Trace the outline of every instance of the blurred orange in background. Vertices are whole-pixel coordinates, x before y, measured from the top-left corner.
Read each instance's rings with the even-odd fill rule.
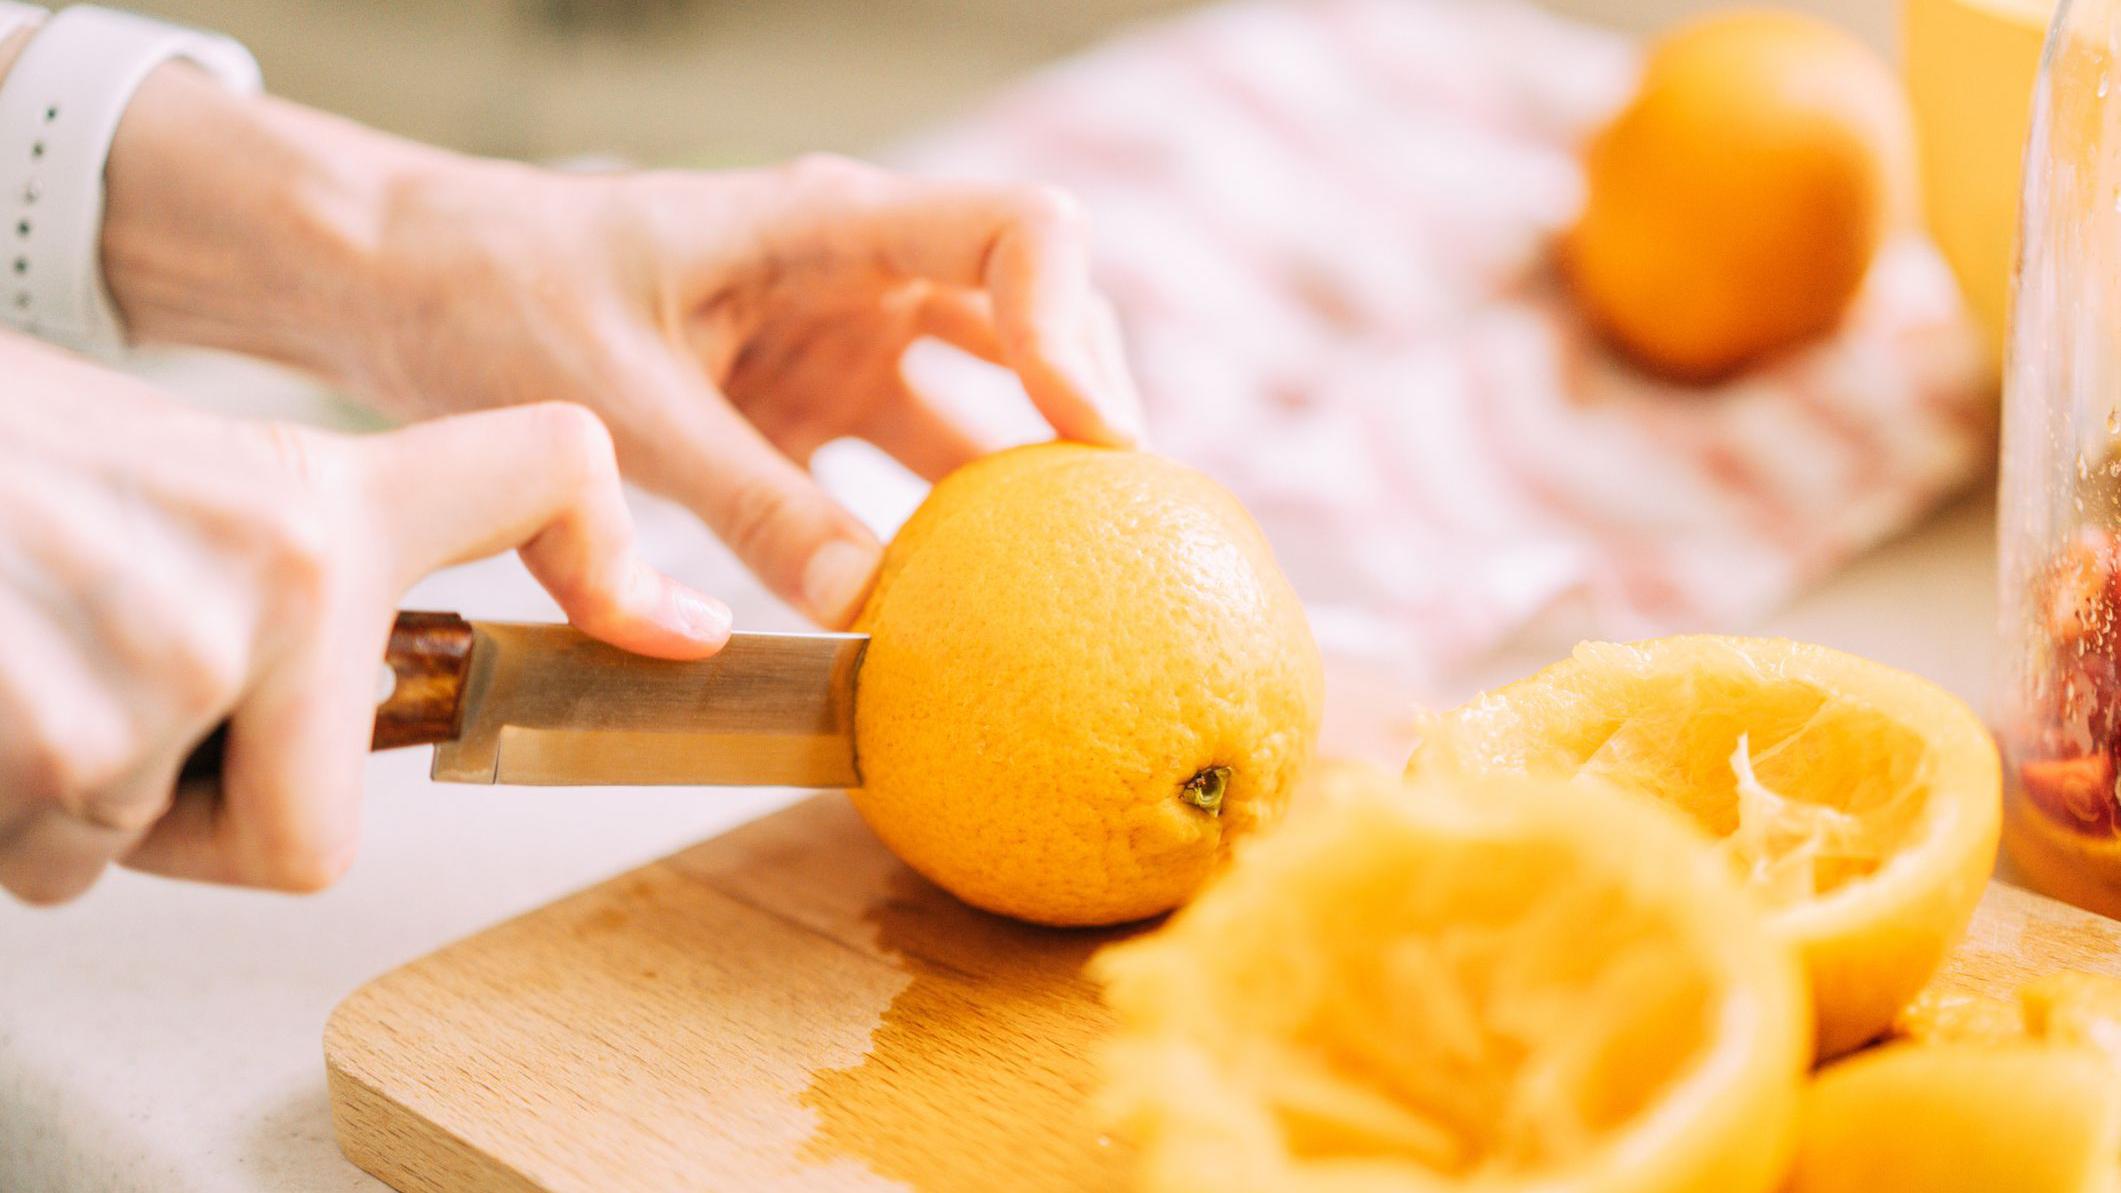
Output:
[[[1586,153],[1586,208],[1562,247],[1565,267],[1589,318],[1642,367],[1677,380],[1706,382],[1834,329],[1857,292],[1887,231],[1912,213],[1913,155],[1910,119],[1901,85],[1878,55],[1839,27],[1788,10],[1737,9],[1686,24],[1652,45],[1634,100],[1593,140]]]

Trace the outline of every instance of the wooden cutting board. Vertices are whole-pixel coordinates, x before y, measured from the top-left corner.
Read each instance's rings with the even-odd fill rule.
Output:
[[[363,986],[334,1011],[324,1042],[338,1141],[352,1161],[406,1193],[431,1190],[1096,1190],[1121,1186],[1126,1148],[1100,1136],[1089,1108],[1094,1045],[1109,1021],[1082,969],[1090,954],[1124,931],[1066,932],[1023,926],[970,910],[913,875],[876,842],[840,795],[821,796],[459,942]],[[2008,996],[2025,977],[2062,967],[2121,974],[2121,924],[2000,884],[1992,884],[1968,938],[1938,980],[1942,986]]]

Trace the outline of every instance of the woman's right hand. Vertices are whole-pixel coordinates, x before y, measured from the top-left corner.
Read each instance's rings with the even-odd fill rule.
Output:
[[[550,403],[453,418],[364,438],[220,418],[174,404],[140,382],[14,336],[0,338],[0,612],[0,885],[34,904],[64,901],[84,891],[111,861],[170,876],[293,890],[321,889],[349,865],[358,835],[362,766],[373,722],[376,671],[400,596],[437,567],[514,547],[581,630],[627,649],[662,657],[697,658],[717,651],[730,631],[728,608],[655,572],[638,558],[608,435],[582,408]],[[221,720],[231,723],[220,793],[173,792],[187,753]]]

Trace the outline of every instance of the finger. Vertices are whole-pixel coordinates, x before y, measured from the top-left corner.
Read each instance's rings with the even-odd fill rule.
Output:
[[[878,404],[857,433],[924,479],[934,482],[995,448],[910,385],[902,382],[899,394],[890,401]]]
[[[1034,404],[1063,437],[1128,447],[1140,441],[1138,413],[1129,388],[1116,389],[1109,362],[1100,362],[1093,353],[1100,302],[1090,282],[1080,223],[1070,207],[1055,206],[1049,213],[1025,216],[1001,230],[988,257],[985,282],[993,299],[997,328],[1006,351],[1007,364],[1017,372]]]
[[[517,546],[532,573],[560,604],[572,624],[592,636],[637,653],[670,658],[696,658],[711,654],[725,643],[733,620],[727,606],[660,573],[639,556],[609,434],[595,416],[577,405],[546,403],[427,422],[373,441],[370,469],[377,504],[390,522],[387,537],[400,544],[403,584],[438,567]]]
[[[930,201],[946,212],[960,201],[974,207],[984,218],[986,238],[975,283],[984,287],[990,299],[1003,362],[1018,374],[1035,406],[1061,436],[1126,447],[1140,441],[1138,418],[1130,387],[1118,388],[1110,375],[1112,362],[1100,362],[1093,350],[1100,300],[1089,277],[1087,244],[1081,217],[1073,201],[1056,191],[1026,188],[971,188],[960,195],[961,184],[931,184]],[[909,234],[924,238],[943,233],[923,219],[911,219]]]
[[[121,844],[114,833],[143,821],[124,805],[111,803],[104,792],[134,769],[136,740],[131,715],[114,689],[58,627],[49,610],[25,601],[12,586],[0,585],[0,720],[0,885],[29,903],[48,904],[69,900],[91,885]],[[0,555],[0,572],[11,561]]]
[[[792,221],[790,231],[801,243],[775,246],[781,254],[812,251],[819,238],[833,244],[856,236],[875,246],[888,270],[899,276],[983,289],[990,295],[1005,364],[1018,373],[1035,405],[1062,436],[1089,442],[1128,446],[1139,441],[1139,425],[1127,393],[1114,392],[1110,361],[1100,363],[1093,352],[1097,295],[1089,275],[1087,239],[1078,206],[1067,194],[1050,188],[908,178],[829,158],[803,160],[792,169],[798,204],[812,219]]]
[[[1132,429],[1135,446],[1147,446],[1147,433],[1142,401],[1126,353],[1123,333],[1117,312],[1112,303],[1100,293],[1093,297],[1088,329],[1089,353],[1103,376],[1104,384],[1101,391],[1118,421]]]
[[[647,457],[635,462],[644,473],[672,478],[670,494],[691,508],[773,592],[822,626],[841,627],[852,621],[868,591],[882,552],[873,534],[694,373],[685,370],[660,345],[644,345],[636,355],[640,370],[630,382],[660,415],[653,430],[629,435],[633,450]]]
[[[934,287],[922,297],[913,322],[918,333],[931,337],[992,364],[1007,364],[1007,352],[995,327],[991,302],[984,293],[951,287]]]
[[[147,834],[115,860],[127,869],[159,876],[230,885],[270,886],[260,882],[242,882],[241,873],[224,844],[222,786],[214,782],[173,789],[169,809]],[[224,752],[224,777],[228,763]]]
[[[27,902],[45,905],[66,902],[80,895],[96,882],[109,864],[131,851],[168,809],[177,760],[164,752],[99,790],[81,793],[58,805],[47,805],[0,828],[0,885]]]
[[[323,890],[343,875],[355,856],[361,817],[361,780],[374,718],[374,659],[381,657],[389,629],[384,610],[363,611],[356,633],[332,625],[341,615],[327,611],[321,630],[292,637],[284,653],[273,659],[247,699],[231,717],[218,790],[195,787],[179,792],[168,810],[123,861],[129,868],[178,878],[303,893]],[[161,773],[165,792],[173,784],[180,760],[172,758]]]
[[[26,903],[39,906],[58,905],[79,897],[96,882],[110,862],[126,850],[139,835],[84,821],[53,808],[43,808],[0,829],[0,886]]]
[[[778,400],[754,414],[751,424],[788,459],[802,465],[826,442],[851,434],[877,445],[917,473],[933,480],[991,449],[942,406],[930,405],[906,376],[907,353],[924,334],[918,309],[891,315],[887,328],[876,328],[875,321],[851,322],[788,346],[776,345],[771,356],[759,355],[759,373],[732,376],[731,387],[772,386]],[[801,416],[801,412],[838,408],[841,422],[831,423]],[[978,345],[978,335],[965,324],[954,324],[952,330]],[[908,298],[908,305],[927,303],[925,295]]]

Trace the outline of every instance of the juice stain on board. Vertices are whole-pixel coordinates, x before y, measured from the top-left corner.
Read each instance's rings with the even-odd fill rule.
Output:
[[[1090,1104],[1097,1082],[1097,1051],[1112,1022],[1084,968],[1095,951],[1141,929],[1061,930],[1021,924],[971,909],[902,867],[889,881],[886,895],[863,914],[881,950],[898,961],[911,978],[880,1019],[868,1054],[854,1067],[818,1071],[800,1100],[820,1121],[804,1152],[811,1159],[859,1158],[876,1173],[926,1193],[955,1193],[960,1190],[1097,1190],[1122,1188],[1131,1158],[1125,1145],[1104,1137]]]

